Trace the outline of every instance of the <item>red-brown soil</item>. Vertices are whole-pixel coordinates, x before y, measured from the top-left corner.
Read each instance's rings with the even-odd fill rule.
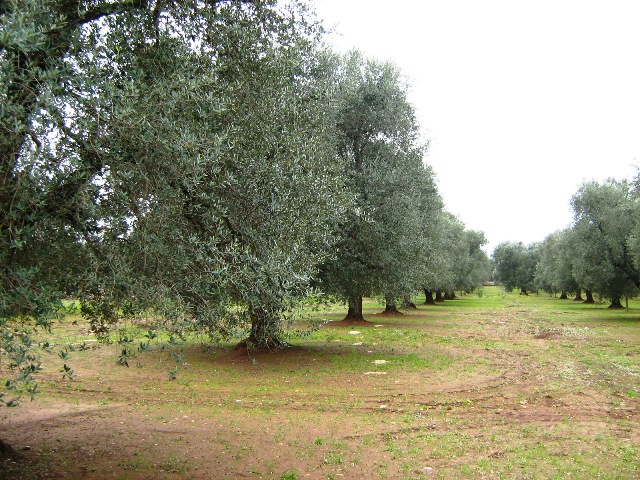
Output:
[[[576,348],[589,348],[601,341],[596,338],[567,337],[566,331],[534,332],[528,313],[514,310],[495,313],[452,313],[471,325],[452,325],[453,316],[431,321],[423,307],[375,330],[376,316],[372,322],[332,322],[323,328],[332,331],[325,341],[299,342],[301,346],[276,352],[251,353],[245,350],[219,349],[206,353],[198,346],[187,348],[176,380],[168,380],[167,370],[173,366],[166,353],[159,350],[139,356],[128,369],[115,365],[116,346],[74,354],[77,379],[64,381],[54,367],[44,374],[44,394],[32,403],[0,411],[0,437],[17,452],[3,456],[0,479],[125,479],[348,478],[548,478],[558,472],[570,471],[580,458],[592,473],[611,467],[612,478],[633,478],[633,472],[640,473],[640,405],[623,380],[586,367],[573,358]],[[421,335],[412,343],[378,345],[367,336],[362,346],[346,332],[352,327],[365,327],[370,336],[386,328],[385,335]],[[416,354],[452,362],[443,368],[410,363]],[[621,336],[636,362],[640,353],[630,338]],[[389,369],[377,371],[374,359],[389,359]],[[629,469],[624,458],[611,460],[627,447]],[[562,349],[563,342],[571,342],[575,348]],[[630,366],[630,382],[637,375]]]

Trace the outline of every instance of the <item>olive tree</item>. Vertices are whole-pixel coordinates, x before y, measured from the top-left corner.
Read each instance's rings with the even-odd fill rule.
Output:
[[[575,220],[574,225],[577,235],[580,254],[575,269],[581,284],[588,284],[588,288],[610,298],[612,308],[621,308],[620,300],[622,296],[631,294],[640,287],[640,271],[634,261],[634,256],[631,247],[634,230],[637,224],[637,205],[629,182],[610,179],[602,183],[593,181],[584,183],[572,199]]]
[[[411,295],[420,288],[420,280],[424,266],[420,259],[434,242],[433,225],[428,218],[432,211],[441,208],[442,203],[438,194],[433,174],[430,168],[423,166],[421,158],[416,158],[413,166],[395,167],[395,172],[386,177],[379,192],[380,206],[375,215],[384,234],[384,244],[380,246],[382,257],[380,268],[381,283],[380,294],[385,300],[385,313],[398,313],[397,303],[401,302],[405,306],[412,306]],[[394,176],[396,181],[392,182],[390,176]]]
[[[328,252],[343,197],[325,120],[324,102],[331,97],[330,86],[322,77],[323,67],[312,51],[287,31],[277,39],[279,48],[256,50],[263,26],[254,25],[249,17],[240,27],[219,32],[207,46],[217,53],[240,41],[232,60],[221,61],[210,52],[172,55],[164,62],[162,71],[156,72],[157,60],[151,52],[150,68],[154,75],[140,75],[150,80],[145,84],[134,83],[114,134],[123,155],[137,159],[117,175],[123,186],[127,178],[141,179],[139,184],[128,182],[137,203],[149,208],[139,208],[131,238],[132,246],[148,255],[129,256],[136,264],[135,270],[147,269],[145,290],[156,296],[159,291],[169,294],[163,305],[172,306],[181,326],[224,336],[248,323],[252,327],[246,344],[257,347],[284,346],[280,336],[285,319],[297,301],[306,297],[317,265]],[[195,82],[189,79],[196,65],[203,67]],[[158,145],[159,137],[170,140]],[[159,51],[164,60],[166,47]],[[178,93],[166,99],[167,92]],[[126,200],[133,194],[127,190]]]
[[[99,177],[105,166],[93,140],[102,133],[97,129],[90,135],[85,135],[85,119],[77,118],[71,102],[77,93],[72,87],[81,79],[73,51],[93,49],[93,41],[81,40],[89,25],[103,23],[109,18],[133,15],[146,9],[146,2],[133,1],[97,2],[34,0],[9,0],[0,4],[0,147],[0,324],[2,328],[2,362],[8,367],[18,369],[17,383],[7,380],[7,388],[14,390],[23,382],[32,394],[36,389],[31,375],[40,368],[37,358],[31,350],[31,328],[35,326],[50,328],[52,319],[60,309],[62,296],[77,290],[77,277],[83,273],[86,260],[82,247],[85,235],[98,235],[104,223],[97,212],[101,190]],[[78,128],[70,129],[70,119],[77,120]],[[12,398],[7,404],[16,404]]]
[[[442,292],[448,293],[452,298],[456,290],[469,292],[479,286],[482,282],[490,277],[491,263],[481,247],[487,243],[483,232],[466,229],[465,224],[449,212],[442,212],[436,220],[433,231],[434,238],[433,243],[435,248],[426,250],[424,255],[425,267],[421,280],[420,287],[425,293],[425,303],[430,304],[434,302],[434,292],[439,300],[443,300]]]
[[[541,243],[540,260],[536,269],[536,284],[545,291],[554,294],[560,292],[561,298],[566,299],[568,293],[575,293],[575,300],[581,300],[581,289],[574,275],[574,266],[575,260],[578,256],[575,232],[572,227],[552,233]]]
[[[630,252],[633,259],[636,269],[640,270],[640,222],[635,221],[630,238]],[[638,218],[640,214],[640,167],[637,167],[637,173],[631,184],[631,200],[633,205],[632,208],[634,218]]]
[[[408,292],[415,283],[416,257],[422,249],[425,206],[423,198],[437,195],[431,171],[423,165],[424,146],[420,140],[418,127],[413,109],[407,100],[407,89],[395,65],[364,59],[359,52],[351,52],[341,59],[336,73],[339,102],[336,121],[337,134],[337,155],[342,164],[347,187],[356,201],[339,227],[340,238],[335,259],[325,263],[322,276],[323,288],[347,301],[349,306],[347,318],[362,320],[362,296],[376,294],[386,297],[390,305],[395,304],[395,298]]]
[[[280,331],[298,299],[306,297],[318,264],[330,250],[343,205],[342,175],[335,160],[332,116],[327,114],[334,94],[324,57],[317,49],[320,30],[304,16],[305,9],[284,10],[271,1],[164,2],[139,0],[103,1],[12,0],[1,4],[0,61],[0,202],[2,243],[0,249],[2,352],[9,366],[22,367],[19,378],[28,382],[39,363],[30,350],[29,329],[35,325],[49,326],[65,295],[78,296],[95,331],[102,332],[121,317],[146,311],[174,330],[195,329],[219,338],[247,330],[251,346],[281,346]]]
[[[432,226],[432,242],[421,253],[420,260],[422,263],[422,273],[420,279],[420,287],[423,291],[425,295],[425,304],[435,304],[434,294],[438,296],[438,300],[442,300],[441,293],[451,281],[452,277],[450,267],[451,265],[450,248],[449,240],[451,231],[460,221],[448,212],[443,210],[434,212],[430,216],[430,223]]]
[[[459,250],[460,254],[455,259],[454,268],[456,275],[454,285],[454,290],[461,290],[467,292],[472,291],[490,278],[491,270],[491,263],[487,255],[482,248],[487,242],[484,232],[465,229],[459,240],[460,245]]]
[[[516,243],[510,242],[503,242],[496,247],[492,255],[497,279],[508,291],[519,288],[522,295],[527,295],[529,290],[534,288],[535,273],[539,258],[540,244],[533,244],[526,246],[521,242]]]

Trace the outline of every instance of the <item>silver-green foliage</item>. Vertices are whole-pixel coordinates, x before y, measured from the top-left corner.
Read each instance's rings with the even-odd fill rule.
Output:
[[[577,255],[574,264],[574,274],[580,284],[611,299],[615,303],[619,303],[621,296],[631,294],[640,287],[640,270],[635,262],[636,254],[633,249],[633,233],[638,227],[638,212],[637,199],[629,182],[610,179],[602,183],[593,181],[584,183],[572,199],[575,221],[573,227],[576,233]]]
[[[50,328],[52,320],[60,310],[62,297],[76,291],[86,260],[81,244],[85,236],[97,233],[102,225],[97,213],[101,188],[98,179],[103,167],[100,152],[93,148],[86,118],[73,108],[80,95],[91,96],[95,91],[82,91],[77,85],[83,85],[92,72],[79,72],[73,51],[82,48],[79,39],[89,24],[139,9],[143,2],[84,2],[40,0],[9,0],[0,4],[0,166],[0,321],[3,340],[1,350],[3,366],[18,369],[17,384],[8,379],[7,386],[19,395],[20,384],[32,393],[36,388],[31,375],[38,364],[31,339],[32,329],[38,327]],[[94,137],[99,134],[99,129],[93,129]]]
[[[574,260],[578,254],[576,242],[575,231],[571,228],[567,228],[556,232],[546,237],[541,246],[540,260],[536,269],[536,282],[537,286],[550,293],[554,293],[561,292],[566,294],[571,292],[578,293],[581,288],[588,288],[577,283],[574,273]]]
[[[295,301],[306,296],[316,264],[323,259],[332,240],[332,223],[339,219],[342,197],[325,125],[323,102],[331,95],[322,79],[320,60],[313,57],[313,51],[286,29],[277,39],[261,39],[279,44],[254,52],[262,27],[245,19],[232,29],[217,32],[215,41],[209,40],[205,53],[188,51],[172,53],[173,40],[150,50],[140,67],[145,82],[134,81],[124,92],[115,118],[113,135],[123,157],[135,158],[134,164],[122,163],[123,169],[113,173],[123,187],[121,201],[125,204],[132,200],[131,234],[126,236],[126,244],[140,254],[125,256],[136,264],[131,270],[147,272],[137,290],[155,297],[161,292],[172,310],[166,316],[188,320],[187,327],[223,336],[252,323],[252,343],[276,344],[284,316]],[[220,60],[231,44],[235,50],[233,58]]]
[[[340,226],[341,239],[336,258],[325,264],[323,272],[323,287],[346,299],[354,299],[368,293],[397,296],[414,289],[419,269],[419,256],[429,238],[425,235],[428,212],[440,210],[442,206],[436,189],[432,171],[422,163],[426,145],[421,141],[414,111],[407,99],[407,87],[395,66],[364,59],[359,52],[352,52],[342,58],[336,73],[340,100],[337,119],[338,155],[342,163],[348,187],[355,197],[355,204]]]
[[[630,240],[630,249],[632,258],[633,258],[635,267],[640,271],[640,222],[635,222],[635,223],[632,229]],[[632,183],[632,201],[634,205],[633,212],[636,218],[640,217],[640,167],[638,167],[636,175]]]
[[[333,153],[330,107],[333,93],[325,62],[316,49],[320,29],[305,20],[304,6],[287,12],[270,1],[170,2],[136,0],[96,1],[15,0],[2,3],[0,42],[0,145],[1,281],[0,315],[3,331],[2,357],[15,356],[14,366],[38,364],[29,352],[29,331],[38,324],[48,327],[66,294],[82,298],[83,312],[99,334],[121,318],[143,312],[161,318],[172,331],[199,330],[218,338],[253,326],[252,341],[258,344],[280,344],[278,335],[298,300],[309,295],[309,281],[329,250],[345,199]]]
[[[526,294],[528,290],[535,287],[535,281],[536,269],[539,261],[541,244],[535,243],[526,246],[521,242],[503,242],[496,247],[492,255],[495,271],[496,278],[509,292],[515,288],[519,288],[521,292]]]
[[[442,291],[453,292],[457,290],[470,291],[479,286],[491,276],[491,263],[481,247],[487,243],[483,232],[466,229],[464,223],[448,212],[439,213],[436,211],[431,214],[430,224],[432,233],[432,241],[430,246],[424,250],[421,257],[424,263],[423,273],[419,287],[429,291]]]

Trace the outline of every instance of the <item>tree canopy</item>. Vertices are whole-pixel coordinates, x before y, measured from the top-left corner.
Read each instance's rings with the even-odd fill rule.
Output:
[[[415,289],[420,263],[419,259],[431,238],[426,233],[429,211],[438,211],[443,207],[436,189],[432,171],[423,164],[425,145],[420,141],[419,130],[413,109],[407,100],[407,89],[397,68],[388,63],[380,63],[363,58],[359,52],[351,52],[344,57],[336,74],[340,93],[337,123],[337,156],[342,165],[346,184],[355,201],[339,227],[340,242],[337,246],[336,255],[324,264],[321,283],[324,289],[349,302],[349,318],[362,320],[362,296],[375,294],[385,297],[390,303]]]
[[[249,342],[256,345],[280,345],[279,333],[297,301],[312,294],[310,284],[318,265],[331,250],[336,225],[348,203],[334,150],[330,111],[333,95],[325,56],[318,47],[319,27],[302,19],[303,10],[283,10],[271,2],[58,2],[27,0],[7,3],[2,13],[2,114],[0,207],[2,211],[2,295],[0,309],[11,365],[25,365],[27,377],[38,365],[27,360],[29,323],[47,325],[60,310],[62,297],[71,295],[82,300],[82,310],[96,333],[104,333],[117,319],[150,310],[175,334],[190,329],[207,332],[214,338],[236,335],[250,325]]]
[[[521,242],[516,243],[510,242],[504,242],[497,246],[493,253],[493,259],[495,267],[495,274],[497,279],[507,290],[520,289],[521,293],[526,294],[535,287],[535,276],[539,253],[540,244],[533,244],[526,246]]]
[[[34,375],[40,367],[32,336],[34,328],[51,328],[66,299],[78,300],[94,334],[104,336],[124,318],[150,317],[174,338],[190,332],[206,333],[212,341],[235,338],[253,347],[284,347],[283,333],[296,317],[300,304],[325,292],[346,301],[357,310],[363,295],[377,295],[394,305],[437,279],[434,288],[469,289],[478,282],[483,234],[468,231],[445,213],[432,169],[424,163],[428,144],[422,137],[401,71],[392,64],[372,61],[356,51],[340,57],[322,46],[323,30],[305,2],[231,0],[166,2],[158,0],[9,0],[0,4],[0,316],[2,362],[18,373],[6,383],[16,396],[4,403],[14,405],[22,390],[35,393]]]
[[[633,181],[609,179],[603,182],[589,181],[582,184],[572,199],[571,204],[574,214],[574,221],[571,226],[548,236],[538,248],[538,258],[535,262],[535,285],[552,293],[560,292],[563,298],[567,298],[567,293],[574,292],[576,300],[581,300],[581,290],[585,291],[587,297],[585,301],[592,302],[594,293],[610,300],[610,308],[622,308],[621,297],[636,295],[640,288],[639,231],[640,206],[638,188],[639,172]],[[522,272],[529,272],[530,263],[524,262],[526,248],[520,244],[500,244],[493,254],[498,279],[509,289],[526,282]]]

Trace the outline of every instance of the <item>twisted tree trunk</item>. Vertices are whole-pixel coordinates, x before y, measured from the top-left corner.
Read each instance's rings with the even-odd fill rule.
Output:
[[[425,305],[431,305],[435,304],[433,293],[431,290],[424,289],[425,297]]]
[[[383,313],[386,314],[400,314],[400,313],[397,308],[396,304],[395,297],[391,296],[385,296],[385,309]]]
[[[402,304],[403,308],[408,309],[417,309],[417,308],[416,304],[412,301],[409,295],[405,295],[403,298],[403,302]]]
[[[248,338],[239,343],[238,348],[257,349],[282,349],[289,346],[286,342],[281,339],[279,335],[280,331],[280,320],[277,312],[266,309],[260,306],[250,306],[249,311],[249,316],[251,320],[251,332]]]
[[[614,296],[614,297],[610,299],[610,305],[606,308],[611,309],[622,309],[624,308],[622,304],[621,303],[621,296]]]
[[[593,297],[593,294],[591,290],[586,290],[585,292],[586,298],[584,301],[585,304],[591,304],[595,303],[595,301]]]
[[[348,303],[348,310],[347,315],[344,320],[357,321],[364,321],[363,312],[362,302],[363,302],[362,296],[358,296],[354,297],[350,297]]]

